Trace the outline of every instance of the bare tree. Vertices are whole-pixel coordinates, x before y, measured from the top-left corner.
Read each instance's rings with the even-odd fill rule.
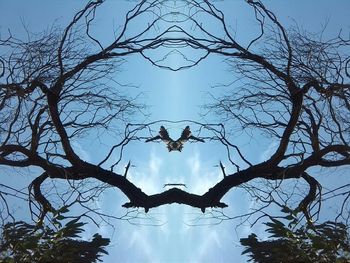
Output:
[[[319,34],[312,34],[297,28],[287,29],[281,25],[276,16],[259,1],[247,1],[254,11],[260,30],[256,37],[245,45],[236,42],[234,35],[228,29],[228,22],[224,18],[224,14],[209,2],[195,4],[200,11],[215,17],[225,33],[223,37],[213,35],[208,44],[200,39],[193,38],[191,43],[212,53],[223,55],[238,79],[232,86],[233,93],[218,98],[208,107],[220,114],[226,126],[235,125],[237,130],[256,135],[262,133],[272,141],[278,142],[275,150],[267,160],[261,163],[255,164],[243,159],[248,167],[229,176],[224,184],[233,187],[256,178],[271,180],[303,179],[309,186],[309,190],[298,205],[298,210],[303,212],[310,222],[309,210],[313,201],[322,199],[321,186],[316,178],[319,168],[329,169],[335,167],[348,166],[350,162],[350,130],[349,121],[350,77],[349,72],[350,56],[348,52],[350,40],[339,35],[329,40],[323,40]],[[343,200],[339,213],[349,214],[349,189],[347,184],[342,189]],[[277,200],[270,200],[275,187],[269,187],[271,191],[266,194],[266,203],[272,203]],[[261,198],[263,192],[251,189],[251,195]],[[201,28],[200,22],[193,20]],[[225,144],[229,144],[224,137]],[[207,32],[203,26],[202,31]]]
[[[328,41],[318,40],[298,30],[289,31],[282,26],[274,14],[259,1],[246,1],[253,11],[260,30],[259,34],[246,45],[236,42],[222,11],[218,10],[211,1],[181,1],[181,7],[174,12],[168,4],[173,1],[141,1],[127,14],[124,26],[111,44],[104,45],[94,38],[90,28],[97,8],[102,2],[91,2],[75,16],[70,24],[58,35],[56,28],[30,41],[21,41],[12,36],[1,40],[0,44],[7,52],[0,57],[1,72],[1,131],[0,164],[15,167],[26,167],[35,166],[43,170],[42,174],[34,179],[30,187],[33,196],[41,206],[41,220],[48,211],[55,210],[40,189],[44,181],[59,179],[82,182],[93,179],[121,190],[130,201],[122,206],[127,208],[142,207],[147,212],[152,208],[171,203],[178,203],[200,208],[202,212],[211,207],[223,208],[228,205],[220,201],[228,191],[258,178],[266,182],[303,179],[309,186],[309,190],[299,203],[298,208],[311,221],[309,210],[312,203],[320,193],[321,186],[311,171],[314,167],[337,167],[350,165],[349,100],[350,90],[349,77],[350,56],[346,52],[350,41],[339,36]],[[90,163],[82,159],[72,145],[72,141],[83,133],[100,129],[124,129],[123,123],[137,107],[133,100],[123,96],[105,82],[124,58],[135,53],[140,54],[156,66],[173,70],[178,70],[194,66],[211,54],[224,56],[241,79],[233,94],[215,100],[210,108],[224,113],[225,125],[195,124],[202,130],[210,132],[209,139],[222,143],[228,151],[228,158],[237,171],[228,175],[222,164],[223,179],[201,196],[175,187],[149,196],[129,180],[126,174],[118,174],[112,169],[120,162],[121,156],[109,168],[104,167],[129,141],[151,138],[137,135],[141,130],[149,130],[152,124],[127,125],[119,143],[112,146],[106,156],[97,163]],[[266,161],[255,164],[246,157],[238,146],[232,143],[224,128],[233,122],[244,130],[261,131],[278,141],[276,149]],[[128,36],[128,25],[140,15],[151,14],[149,23],[137,33]],[[184,65],[175,69],[165,63],[170,52],[176,52],[184,57]],[[220,36],[208,29],[203,18],[214,19],[221,27]],[[202,52],[198,57],[190,58],[185,54],[187,48],[193,48]],[[242,168],[230,159],[234,153],[246,164]],[[163,58],[154,57],[154,49],[166,50]],[[248,189],[253,196],[261,197],[261,193],[252,187]],[[348,200],[349,192],[347,187],[344,203]],[[152,29],[162,22],[157,31]],[[269,204],[277,200],[268,200]],[[201,135],[200,140],[207,139]]]
[[[141,54],[148,49],[155,49],[159,44],[162,33],[152,29],[161,18],[156,1],[143,1],[137,4],[126,15],[124,23],[120,29],[115,31],[115,38],[108,44],[102,43],[95,38],[92,27],[98,6],[102,5],[102,1],[91,1],[75,15],[69,24],[63,30],[56,26],[40,34],[32,34],[28,32],[29,40],[21,40],[11,34],[6,38],[0,40],[1,53],[0,62],[1,130],[0,165],[23,168],[28,167],[37,167],[44,172],[34,179],[29,187],[33,198],[41,205],[41,220],[47,211],[55,211],[39,187],[48,179],[61,179],[68,180],[77,195],[75,200],[83,204],[101,192],[97,186],[90,187],[93,191],[86,200],[82,200],[82,189],[88,186],[84,181],[89,178],[96,178],[101,182],[117,186],[130,195],[137,189],[123,177],[101,167],[112,157],[113,151],[127,144],[130,139],[129,135],[122,133],[130,116],[141,109],[133,98],[128,97],[118,90],[118,82],[112,79],[127,56],[136,53]],[[111,147],[110,152],[96,165],[84,161],[72,144],[85,134],[94,133],[97,139],[102,132],[116,133],[121,142]],[[129,29],[130,24],[142,16],[148,16],[152,19],[138,29],[137,33]],[[1,198],[9,194],[8,187],[1,192]],[[82,181],[78,185],[73,181]],[[69,192],[64,193],[70,199]]]

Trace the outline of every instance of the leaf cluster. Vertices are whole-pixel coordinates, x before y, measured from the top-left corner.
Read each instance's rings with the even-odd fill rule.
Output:
[[[102,254],[108,254],[105,248],[110,242],[109,238],[104,238],[98,233],[94,234],[90,241],[80,239],[81,235],[84,231],[83,227],[85,223],[79,221],[79,217],[66,223],[65,225],[55,224],[58,228],[56,230],[47,226],[44,227],[30,224],[23,221],[19,221],[12,223],[8,223],[3,226],[0,244],[0,261],[6,263],[22,262],[25,263],[41,263],[48,262],[67,263],[74,262],[89,263],[101,261]],[[56,221],[66,218],[61,215]]]
[[[338,222],[327,221],[320,224],[309,224],[301,226],[297,226],[293,213],[284,217],[284,221],[271,218],[271,222],[266,222],[266,232],[270,234],[268,239],[264,240],[259,240],[256,234],[252,233],[246,238],[240,240],[241,244],[247,248],[241,254],[247,254],[250,258],[250,262],[268,263],[287,262],[301,262],[305,263],[318,262],[341,263],[350,262],[350,237],[345,224]]]

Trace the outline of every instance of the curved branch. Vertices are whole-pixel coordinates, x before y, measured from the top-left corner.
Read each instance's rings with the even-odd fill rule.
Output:
[[[69,137],[64,127],[60,118],[59,112],[57,102],[58,104],[59,97],[51,92],[49,92],[47,96],[48,103],[52,121],[56,129],[56,130],[60,137],[63,148],[68,160],[74,165],[76,165],[80,166],[82,163],[82,161],[73,149],[70,143]]]
[[[93,177],[101,181],[118,188],[129,198],[130,202],[126,203],[122,206],[127,208],[134,207],[143,207],[147,213],[150,208],[161,206],[167,204],[176,203],[188,205],[193,207],[200,208],[204,213],[206,208],[213,207],[218,207],[223,208],[229,206],[221,201],[225,194],[234,187],[242,184],[259,177],[274,180],[279,180],[289,178],[299,178],[300,176],[295,173],[290,173],[286,176],[283,168],[271,169],[259,169],[255,166],[225,177],[219,182],[202,195],[192,194],[178,188],[172,188],[161,193],[150,195],[145,194],[141,189],[136,186],[125,177],[103,169],[100,167]]]
[[[318,181],[307,173],[303,171],[302,176],[302,178],[309,184],[310,188],[308,193],[304,198],[299,204],[297,210],[298,211],[302,211],[304,214],[308,222],[311,223],[311,217],[309,212],[309,208],[312,202],[315,201],[317,194],[317,188],[319,193],[321,193],[322,186],[320,185]]]
[[[42,183],[48,178],[48,174],[49,173],[45,172],[32,181],[33,182],[28,186],[29,192],[33,192],[34,199],[40,204],[41,208],[41,210],[39,218],[39,223],[42,222],[47,212],[51,212],[55,211],[51,204],[45,197],[42,193],[40,188]]]

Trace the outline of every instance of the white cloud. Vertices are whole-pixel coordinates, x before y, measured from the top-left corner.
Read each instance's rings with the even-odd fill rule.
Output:
[[[206,259],[208,252],[209,251],[216,250],[221,247],[221,242],[220,242],[218,234],[216,230],[211,230],[205,229],[202,234],[203,235],[205,235],[205,238],[203,238],[201,244],[198,249],[198,255],[195,257],[198,258],[198,262],[203,262],[205,258]]]
[[[199,152],[195,150],[193,157],[189,158],[187,162],[188,167],[189,166],[191,174],[190,175],[190,180],[189,184],[192,192],[198,194],[203,194],[208,191],[209,188],[213,186],[222,179],[222,175],[219,170],[218,168],[214,169],[214,166],[212,169],[208,169],[208,167],[205,163],[201,161]]]
[[[119,261],[126,262],[139,262],[142,258],[142,262],[224,262],[232,250],[231,246],[234,240],[231,229],[231,224],[228,231],[228,225],[223,223],[222,225],[201,227],[192,227],[185,224],[189,222],[189,216],[186,212],[194,212],[202,215],[199,209],[192,208],[181,205],[172,204],[163,206],[155,209],[151,209],[147,216],[152,215],[157,219],[162,218],[166,224],[159,227],[140,226],[130,225],[124,222],[117,222],[116,229],[117,232],[115,245],[110,251],[111,257],[119,255],[120,251],[136,251],[127,258],[119,258]],[[201,156],[198,150],[170,153],[164,151],[164,156],[162,149],[158,152],[153,149],[150,154],[148,160],[142,164],[138,163],[136,168],[131,167],[128,174],[128,178],[139,187],[148,194],[152,194],[160,192],[164,190],[163,183],[185,183],[188,191],[193,193],[202,194],[222,179],[222,174],[219,168],[208,165],[208,160],[204,160]],[[217,256],[222,257],[216,260]]]
[[[85,150],[81,144],[76,141],[74,141],[73,140],[72,145],[75,151],[82,160],[89,162],[91,162],[91,158],[89,153]]]
[[[159,175],[159,171],[162,164],[162,159],[157,156],[154,151],[152,151],[150,156],[149,165],[149,170],[152,177],[158,176]]]
[[[198,177],[200,174],[200,166],[201,168],[200,159],[200,155],[198,151],[195,151],[195,153],[192,157],[188,159],[188,164],[190,168],[191,172],[191,176]]]
[[[278,146],[278,141],[274,141],[270,144],[269,144],[268,148],[264,151],[262,153],[259,159],[261,159],[258,161],[262,162],[265,161],[269,158],[271,157],[271,156],[277,148]]]
[[[143,255],[145,261],[143,262],[154,262],[154,253],[155,248],[151,245],[150,238],[148,231],[141,231],[141,229],[135,229],[130,236],[129,248],[131,248],[132,249],[128,251],[132,251],[136,248],[142,250],[142,254],[140,250],[137,252]]]
[[[142,258],[142,262],[160,262],[156,256],[160,254],[158,248],[156,245],[157,241],[164,239],[169,235],[169,230],[167,224],[159,227],[145,226],[141,224],[156,224],[160,222],[149,221],[145,220],[139,220],[141,225],[137,226],[129,224],[125,222],[116,222],[120,226],[117,239],[117,243],[115,247],[117,254],[121,251],[136,251],[127,258],[120,259],[124,262],[139,262]],[[143,163],[138,164],[136,168],[131,167],[128,173],[129,180],[139,187],[147,194],[154,194],[160,191],[162,186],[159,182],[160,172],[162,168],[163,160],[157,153],[155,150],[152,150],[147,161]],[[163,220],[164,207],[153,209],[144,217],[153,217],[157,219]],[[160,211],[160,215],[156,214]],[[123,165],[126,166],[127,162]]]
[[[154,152],[156,151],[152,151],[150,155],[150,158],[145,168],[141,169],[130,169],[128,173],[128,178],[139,187],[141,187],[143,191],[147,194],[153,194],[159,191],[160,190],[159,179],[159,172],[161,168],[163,162],[161,158]]]

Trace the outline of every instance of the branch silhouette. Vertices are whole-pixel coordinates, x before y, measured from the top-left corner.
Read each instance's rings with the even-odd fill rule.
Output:
[[[21,168],[36,167],[41,170],[41,175],[33,179],[30,189],[32,194],[30,198],[41,204],[39,219],[55,209],[43,192],[42,187],[47,180],[61,179],[69,182],[84,182],[90,179],[120,189],[129,200],[123,207],[141,207],[147,212],[152,208],[173,203],[177,203],[199,208],[202,212],[211,207],[223,208],[228,205],[221,200],[232,189],[259,178],[269,181],[293,179],[305,181],[310,188],[296,207],[310,220],[312,205],[320,195],[321,187],[312,169],[318,167],[327,168],[348,166],[350,162],[350,135],[349,131],[350,93],[349,67],[350,55],[344,51],[350,47],[350,40],[341,36],[325,41],[294,29],[286,30],[272,12],[259,1],[246,1],[254,12],[260,31],[249,43],[239,43],[232,33],[223,13],[210,1],[182,1],[182,10],[174,12],[164,8],[165,1],[139,1],[126,15],[124,23],[110,43],[102,43],[94,35],[91,26],[95,18],[95,12],[103,1],[92,1],[76,14],[64,29],[53,28],[30,40],[21,40],[11,36],[0,40],[0,47],[7,51],[0,54],[0,98],[1,124],[0,165]],[[139,132],[149,129],[151,124],[129,125],[122,131],[132,114],[143,109],[136,103],[136,99],[122,95],[111,82],[112,77],[126,58],[133,54],[138,54],[157,67],[176,71],[197,65],[210,55],[222,56],[239,78],[235,89],[222,97],[215,97],[207,107],[226,121],[220,125],[200,124],[200,131],[206,129],[213,133],[208,137],[193,136],[189,126],[184,129],[179,139],[173,140],[163,125],[156,137],[138,136]],[[149,196],[128,179],[130,163],[126,166],[124,175],[115,171],[123,157],[123,150],[130,141],[150,141],[162,140],[170,151],[181,151],[185,143],[192,140],[198,142],[211,141],[219,143],[225,147],[230,164],[237,169],[235,173],[227,173],[220,161],[220,168],[225,177],[201,196],[175,187]],[[255,163],[243,154],[242,148],[232,143],[224,127],[238,127],[239,133],[264,134],[276,141],[277,146],[266,161]],[[108,152],[96,163],[85,161],[73,142],[93,131],[97,133],[96,140],[102,133],[119,134],[119,142],[108,148]],[[184,59],[177,69],[167,64],[169,55],[177,53]],[[136,30],[129,29],[142,15],[151,19]],[[214,33],[205,22],[206,17],[215,20],[219,26]],[[185,51],[192,49],[199,51],[199,56],[190,57]],[[161,58],[154,56],[154,49],[162,53]],[[238,165],[236,159],[241,159],[243,166]]]

